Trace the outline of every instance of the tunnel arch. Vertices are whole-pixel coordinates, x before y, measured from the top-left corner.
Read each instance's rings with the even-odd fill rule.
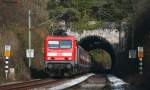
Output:
[[[111,67],[110,71],[112,71],[113,70],[116,58],[116,57],[113,46],[105,39],[99,36],[88,36],[83,38],[79,41],[79,45],[85,49],[85,50],[90,51],[94,49],[102,49],[106,51],[110,54],[111,58],[112,62],[111,60],[112,64],[111,62]]]

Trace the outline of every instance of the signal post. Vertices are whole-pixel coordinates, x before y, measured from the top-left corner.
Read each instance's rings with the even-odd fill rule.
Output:
[[[138,53],[139,65],[139,74],[143,74],[143,61],[144,53],[143,46],[138,46]]]
[[[5,71],[6,79],[8,79],[9,68],[9,64],[11,52],[11,46],[9,45],[5,45],[5,50],[4,54],[5,58]]]

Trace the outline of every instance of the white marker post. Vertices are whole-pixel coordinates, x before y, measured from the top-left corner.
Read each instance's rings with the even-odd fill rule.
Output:
[[[9,57],[6,57],[5,60],[5,69],[6,81],[8,79],[9,67]]]
[[[8,78],[9,68],[9,64],[11,52],[11,46],[9,45],[5,45],[5,54],[4,52],[5,58],[5,69],[6,81]]]
[[[26,57],[29,58],[30,58],[29,63],[29,67],[31,67],[31,58],[34,58],[34,49],[27,49],[26,52]]]
[[[131,49],[130,51],[129,49],[129,59],[135,59],[136,57],[136,50],[135,49]]]
[[[143,61],[144,53],[143,46],[138,46],[138,52],[139,64],[139,74],[143,74]]]

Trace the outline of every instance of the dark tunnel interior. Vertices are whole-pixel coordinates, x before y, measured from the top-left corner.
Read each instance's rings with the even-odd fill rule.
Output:
[[[142,46],[144,47],[144,51],[143,66],[143,72],[147,78],[148,76],[149,78],[150,72],[149,73],[150,65],[150,59],[149,61],[150,55],[150,41],[149,43],[150,39],[150,12],[149,14],[150,10],[150,5],[149,0],[144,0],[140,1],[139,5],[137,6],[139,6],[136,11],[137,17],[136,15],[135,20],[133,24],[134,26],[133,31],[134,29],[134,47]],[[140,5],[144,5],[144,7],[140,7]]]
[[[113,69],[115,61],[115,55],[112,45],[106,40],[98,36],[89,36],[87,37],[86,37],[82,39],[79,41],[79,45],[89,52],[92,50],[100,49],[104,50],[108,53],[110,54],[111,60],[111,68],[110,69],[106,69],[103,65],[102,67],[102,63],[97,62],[99,61],[93,60],[93,57],[91,56],[92,61],[92,65],[91,70],[96,73],[111,73],[109,72]]]

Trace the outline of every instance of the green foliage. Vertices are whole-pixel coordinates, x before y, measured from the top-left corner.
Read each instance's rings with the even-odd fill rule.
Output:
[[[61,16],[60,15],[58,19],[61,20],[65,20],[63,21],[69,22],[78,21],[79,19],[80,14],[76,9],[72,8],[66,8],[65,10],[64,8],[63,14]]]
[[[94,49],[96,50],[91,50],[90,53],[92,55],[93,59],[94,60],[99,63],[100,63],[107,68],[110,68],[111,66],[111,62],[112,64],[111,59],[111,58],[110,54],[107,54],[109,53],[104,50],[100,49]]]
[[[68,25],[73,28],[74,30],[77,29],[77,30],[84,29],[91,29],[96,27],[98,25],[90,26],[89,28],[89,26],[86,22],[93,20],[100,22],[107,21],[111,21],[115,22],[120,21],[126,19],[130,19],[128,18],[133,11],[132,4],[132,0],[110,0],[112,1],[108,0],[49,0],[48,5],[49,14],[49,18],[57,21],[62,20],[64,20],[66,23]],[[74,25],[72,26],[69,25]]]
[[[74,31],[82,32],[80,31],[85,30],[92,30],[96,29],[96,28],[101,26],[103,24],[100,22],[96,22],[96,24],[92,24],[91,26],[88,22],[80,21],[82,22],[75,22],[71,24],[73,32]]]
[[[58,29],[54,31],[53,34],[53,35],[58,36],[67,36],[66,31],[65,31],[61,29]]]

